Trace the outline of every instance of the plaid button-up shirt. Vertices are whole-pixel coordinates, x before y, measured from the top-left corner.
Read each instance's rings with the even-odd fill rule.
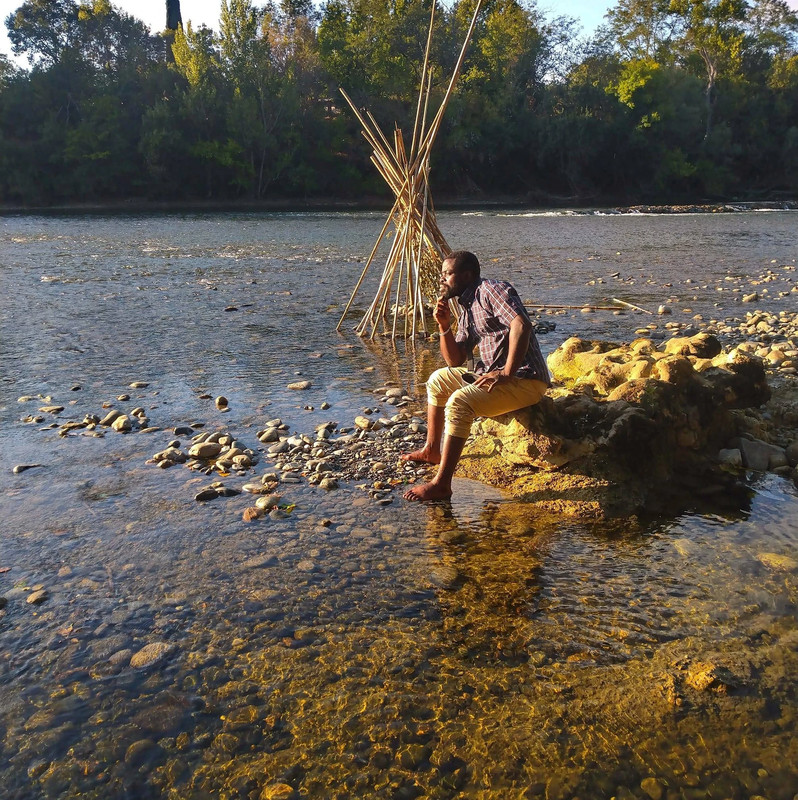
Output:
[[[478,374],[502,369],[506,365],[509,343],[509,325],[517,315],[530,319],[514,287],[506,281],[482,279],[465,289],[458,299],[458,329],[455,339],[457,344],[466,347],[470,353],[475,346],[479,346],[480,359],[475,364],[474,371]],[[531,333],[528,349],[516,373],[516,377],[538,379],[551,386],[548,370],[535,335]]]

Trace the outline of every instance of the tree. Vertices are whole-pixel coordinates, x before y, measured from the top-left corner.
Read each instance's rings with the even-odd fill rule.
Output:
[[[182,18],[180,4],[180,0],[166,0],[166,30],[170,31],[174,31],[182,27]]]
[[[625,58],[629,58],[662,61],[668,59],[668,52],[675,33],[675,21],[670,12],[670,0],[619,0],[616,6],[607,11],[607,32],[613,44]]]
[[[46,66],[58,63],[65,52],[74,46],[78,37],[78,5],[72,0],[26,0],[16,11],[7,17],[5,23],[12,46],[12,52],[17,55],[26,54],[31,64],[39,60]]]
[[[746,0],[671,0],[670,10],[679,16],[682,27],[681,44],[684,56],[688,61],[692,55],[697,54],[703,64],[706,81],[705,90],[705,106],[706,120],[704,142],[708,141],[712,133],[716,86],[719,76],[724,75],[732,76],[740,72],[746,35],[744,27],[748,6]]]

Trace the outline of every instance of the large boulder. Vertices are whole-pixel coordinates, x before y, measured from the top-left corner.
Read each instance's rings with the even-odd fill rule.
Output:
[[[608,516],[654,510],[708,494],[739,493],[740,483],[721,466],[717,453],[743,429],[745,417],[740,410],[765,404],[770,396],[762,360],[738,349],[723,354],[716,339],[701,333],[695,337],[672,340],[660,351],[650,339],[639,339],[626,345],[569,338],[547,361],[558,385],[536,406],[476,423],[461,463],[461,474],[502,485],[513,493],[552,511],[582,516]]]

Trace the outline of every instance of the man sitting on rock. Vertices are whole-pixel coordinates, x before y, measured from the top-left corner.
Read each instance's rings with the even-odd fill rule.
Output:
[[[427,383],[428,409],[428,428],[426,442],[422,449],[402,456],[407,461],[441,464],[432,482],[408,490],[404,495],[405,499],[425,501],[447,499],[452,495],[451,481],[475,417],[491,417],[537,404],[550,386],[549,374],[533,330],[533,326],[515,289],[509,282],[481,278],[479,261],[475,255],[466,251],[455,251],[442,263],[441,292],[434,313],[440,332],[440,351],[448,366],[433,373]],[[452,316],[448,301],[455,298],[459,304],[457,334],[452,333]],[[472,372],[463,366],[477,345],[480,357]]]

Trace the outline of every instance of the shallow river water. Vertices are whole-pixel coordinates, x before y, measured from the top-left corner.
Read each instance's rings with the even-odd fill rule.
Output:
[[[460,479],[451,505],[379,504],[352,482],[330,492],[302,483],[284,485],[285,518],[242,522],[246,495],[196,502],[193,495],[211,480],[179,466],[164,471],[145,461],[175,438],[176,425],[229,431],[250,448],[267,420],[279,417],[295,432],[310,434],[329,419],[350,427],[354,416],[380,403],[374,389],[393,381],[420,398],[419,384],[439,362],[434,343],[393,346],[352,336],[353,314],[337,334],[335,327],[384,220],[374,213],[9,216],[0,218],[0,792],[2,798],[580,798],[791,799],[798,791],[798,623],[798,573],[788,565],[798,557],[798,490],[777,475],[753,477],[746,506],[590,525],[542,515],[494,489]],[[795,310],[796,212],[652,216],[442,212],[438,223],[451,245],[476,250],[486,275],[511,279],[527,303],[604,306],[613,296],[650,309],[667,302],[676,321],[742,318],[741,296],[757,289],[760,309]],[[576,311],[540,317],[558,325],[539,339],[547,354],[570,335],[629,340],[650,321],[663,334],[663,317]],[[104,407],[146,409],[153,433],[59,436],[53,424],[104,413]],[[377,266],[354,304],[362,312],[376,289]],[[64,409],[39,423],[22,421],[53,404]],[[287,384],[305,378],[313,383],[305,392],[288,391]],[[215,408],[217,395],[229,398],[229,412]],[[43,465],[15,475],[14,464]],[[47,599],[27,602],[41,588]]]

